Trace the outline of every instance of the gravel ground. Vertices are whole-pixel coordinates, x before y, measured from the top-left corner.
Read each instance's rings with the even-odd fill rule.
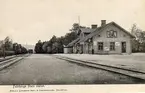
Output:
[[[82,66],[68,62],[63,60],[57,59],[49,55],[39,54],[34,54],[30,56],[13,65],[8,68],[4,69],[5,70],[0,71],[0,84],[5,84],[3,85],[12,84],[127,84],[138,83],[140,82],[136,80],[125,76],[112,73],[98,69]]]
[[[142,71],[140,72],[145,72],[145,53],[134,53],[130,55],[99,55],[83,54],[57,54],[55,55],[59,55],[72,58],[82,60],[95,62],[97,63],[109,65],[118,67],[125,68],[133,70]]]

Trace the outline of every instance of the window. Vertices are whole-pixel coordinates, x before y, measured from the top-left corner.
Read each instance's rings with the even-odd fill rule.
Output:
[[[117,38],[117,31],[109,30],[111,31],[107,31],[107,37],[110,38]]]
[[[115,49],[115,42],[110,42],[110,51],[114,51]]]
[[[103,50],[103,42],[98,42],[98,50]]]

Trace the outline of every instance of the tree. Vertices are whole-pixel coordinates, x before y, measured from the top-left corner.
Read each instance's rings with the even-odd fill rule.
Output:
[[[63,53],[63,49],[64,41],[64,37],[59,37],[58,39],[57,37],[57,42],[59,47],[58,48],[58,53]]]
[[[40,39],[36,44],[35,47],[35,52],[38,53],[43,53],[43,49],[42,48],[43,44]]]
[[[5,50],[13,50],[13,46],[12,41],[8,35],[4,40],[5,44],[4,43]]]
[[[131,33],[136,37],[134,38],[136,39],[132,40],[132,43],[133,47],[132,45],[133,52],[141,52],[145,51],[145,31],[142,31],[142,30],[138,28],[136,24],[133,24],[132,28],[131,29]]]
[[[52,53],[52,49],[49,45],[47,48],[47,53],[51,54]]]
[[[54,42],[52,45],[52,53],[58,53],[58,50],[59,46],[58,42]]]
[[[15,54],[18,54],[18,43],[14,43],[13,46],[13,51],[15,51]]]
[[[13,51],[15,51],[15,54],[26,54],[27,53],[27,49],[23,46],[22,45],[17,43],[13,43]]]
[[[41,42],[41,40],[38,41],[35,46],[35,52],[38,53],[63,53],[63,46],[66,45],[67,45],[71,42],[77,38],[77,34],[80,29],[81,25],[80,27],[78,23],[74,23],[72,28],[71,31],[71,32],[65,34],[65,36],[57,37],[54,35],[52,37],[49,41]]]
[[[64,37],[64,41],[63,44],[66,45],[67,45],[78,37],[77,36],[75,33],[76,32],[69,32],[71,33],[67,33]]]
[[[43,42],[42,48],[44,52],[44,53],[48,53],[47,52],[48,40],[47,42]]]
[[[52,45],[55,41],[56,43],[57,38],[54,34],[53,36],[50,40],[50,41]]]
[[[75,23],[72,25],[72,29],[71,27],[70,31],[75,33],[76,35],[79,34],[80,28],[81,26],[77,23]]]
[[[74,31],[78,30],[80,26],[79,25],[78,23],[75,23],[71,26],[73,26],[72,29]]]
[[[21,50],[21,54],[23,54],[27,53],[27,49],[26,48],[22,46]]]

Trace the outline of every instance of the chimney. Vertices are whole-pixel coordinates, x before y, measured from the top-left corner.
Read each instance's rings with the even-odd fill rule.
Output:
[[[101,20],[101,26],[105,25],[106,24],[106,20]]]
[[[92,24],[91,27],[92,29],[96,29],[97,28],[97,24]]]

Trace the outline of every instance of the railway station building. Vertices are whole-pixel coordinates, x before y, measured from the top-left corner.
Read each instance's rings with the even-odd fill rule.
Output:
[[[75,40],[69,43],[65,48],[66,51],[68,49],[69,53],[78,53],[83,54],[81,53],[88,54],[121,54],[125,53],[128,54],[132,53],[132,46],[131,42],[133,38],[135,38],[131,33],[127,31],[116,23],[115,22],[111,22],[106,24],[106,20],[101,20],[101,25],[99,28],[97,25],[93,24],[91,27],[92,28],[80,28],[78,32],[78,38]],[[66,53],[68,52],[64,52]],[[72,51],[69,51],[70,50]]]

